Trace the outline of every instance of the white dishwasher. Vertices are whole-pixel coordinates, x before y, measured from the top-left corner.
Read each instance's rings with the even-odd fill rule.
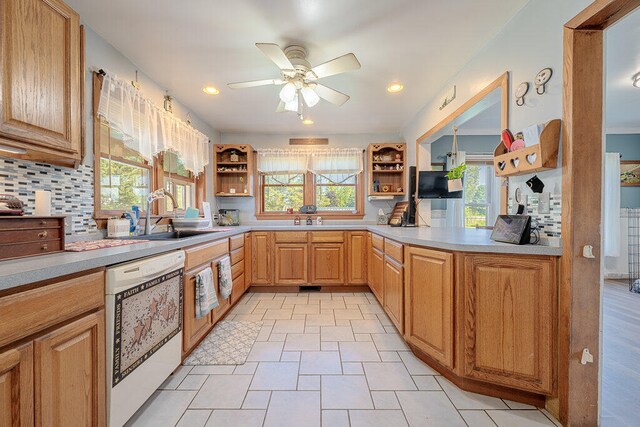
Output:
[[[107,420],[110,427],[120,427],[131,417],[164,381],[181,364],[182,330],[182,310],[185,252],[177,251],[107,268],[106,276],[107,374]]]

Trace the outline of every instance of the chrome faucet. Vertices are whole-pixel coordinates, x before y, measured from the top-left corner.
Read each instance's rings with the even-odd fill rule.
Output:
[[[151,222],[150,211],[152,203],[160,199],[164,199],[165,197],[169,197],[172,201],[175,210],[178,205],[174,196],[169,192],[163,189],[160,189],[150,193],[146,197],[146,213],[145,222],[144,235],[149,235],[155,226],[151,227],[150,222]]]

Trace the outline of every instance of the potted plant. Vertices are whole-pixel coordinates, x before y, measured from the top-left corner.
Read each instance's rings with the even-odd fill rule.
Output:
[[[466,163],[461,163],[460,165],[453,168],[447,173],[448,183],[448,188],[449,192],[457,192],[463,190],[463,184],[462,179],[466,170]]]

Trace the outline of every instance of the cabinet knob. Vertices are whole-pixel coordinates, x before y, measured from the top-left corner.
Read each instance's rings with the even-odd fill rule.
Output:
[[[43,239],[47,237],[48,236],[48,232],[46,231],[44,231],[38,234],[39,239],[40,238]]]
[[[48,245],[46,244],[42,244],[41,246],[41,250],[43,250],[43,251],[48,249]]]
[[[44,219],[40,221],[41,226],[42,225],[46,225],[46,219],[45,221]]]

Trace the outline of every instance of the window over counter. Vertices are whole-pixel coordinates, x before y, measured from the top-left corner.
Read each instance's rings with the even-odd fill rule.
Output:
[[[464,179],[464,225],[469,228],[493,226],[499,213],[500,205],[500,178],[496,177],[493,167],[493,163],[491,159],[466,160],[467,167]]]
[[[172,194],[178,204],[177,209],[184,210],[188,207],[197,208],[195,201],[196,185],[196,179],[194,175],[187,170],[178,155],[172,152],[165,152],[162,156],[162,175],[165,190]],[[165,198],[165,212],[172,212],[176,208],[170,198]]]
[[[300,208],[305,205],[317,205],[317,216],[332,218],[362,218],[364,214],[364,182],[363,171],[364,155],[362,149],[344,149],[298,150],[266,150],[258,152],[258,195],[256,205],[256,217],[262,219],[285,219],[300,215]]]

